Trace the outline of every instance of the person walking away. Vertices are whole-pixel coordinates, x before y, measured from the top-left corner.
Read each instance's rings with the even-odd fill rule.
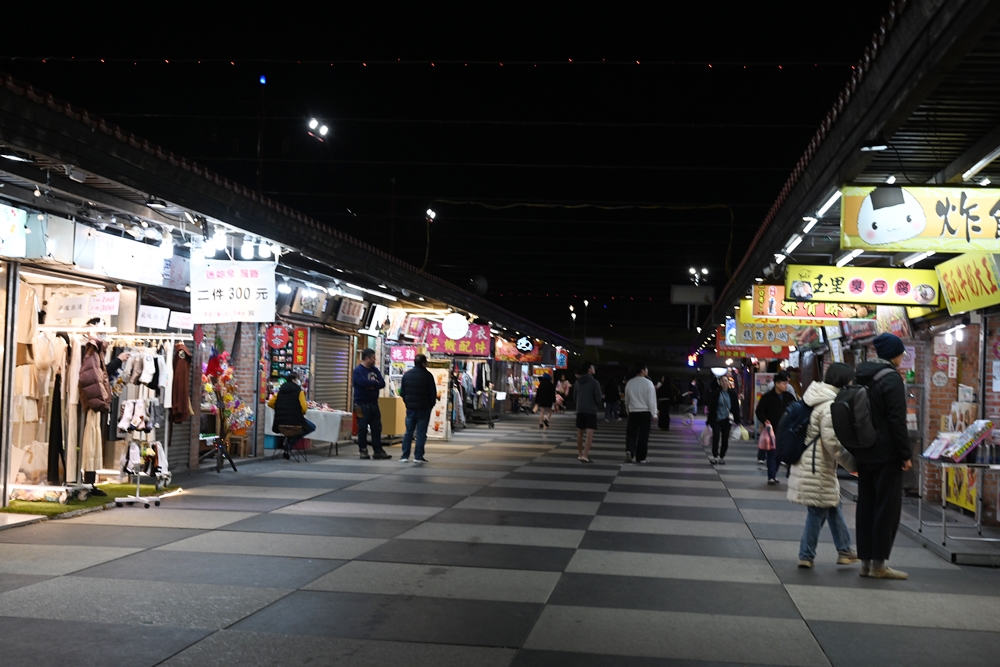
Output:
[[[908,579],[907,573],[891,569],[887,564],[901,516],[903,473],[912,467],[911,453],[906,422],[906,392],[902,377],[896,370],[902,361],[906,349],[900,338],[890,333],[882,333],[873,342],[878,358],[860,365],[857,370],[857,383],[867,387],[869,398],[872,424],[877,434],[876,444],[870,448],[858,450],[854,452],[858,470],[858,498],[856,510],[857,551],[862,561],[861,576],[886,579]],[[892,372],[879,374],[887,369]]]
[[[795,400],[792,393],[788,391],[789,381],[787,374],[780,372],[774,376],[773,387],[762,396],[755,411],[756,419],[765,427],[770,426],[773,433],[777,434],[778,426],[786,410]],[[768,484],[773,485],[778,484],[777,474],[779,466],[776,448],[766,451],[758,449],[758,465],[766,461]]]
[[[698,404],[700,397],[700,391],[695,380],[692,379],[686,391],[681,394],[681,397],[687,401],[690,406],[690,417],[685,418],[684,422],[693,426],[694,418],[698,411]]]
[[[597,414],[602,404],[603,398],[600,385],[594,377],[595,368],[591,362],[586,361],[582,363],[581,372],[574,387],[577,413],[576,419],[578,460],[585,463],[591,463],[589,456],[593,441],[593,437],[597,424]]]
[[[427,462],[424,457],[427,432],[432,410],[438,399],[436,383],[433,375],[427,369],[427,357],[423,354],[416,354],[413,367],[403,375],[400,385],[400,393],[406,408],[405,432],[402,442],[402,454],[399,462],[409,461],[411,444],[415,436],[416,444],[413,458],[414,462]]]
[[[556,391],[550,375],[545,372],[540,379],[535,398],[535,403],[538,409],[539,415],[539,429],[548,429],[553,407],[556,401]]]
[[[636,375],[627,382],[625,389],[625,400],[628,412],[628,417],[626,431],[626,463],[630,463],[634,460],[638,463],[643,464],[647,463],[648,442],[652,420],[656,418],[658,407],[656,395],[656,389],[653,383],[648,377],[648,367],[644,364],[638,364]]]
[[[301,387],[298,374],[291,373],[275,394],[268,400],[267,405],[274,410],[272,432],[280,434],[280,426],[300,426],[303,430],[303,434],[290,443],[286,438],[284,449],[283,458],[289,459],[292,447],[315,430],[317,426],[305,417],[308,407],[305,394]]]
[[[619,410],[620,392],[618,379],[613,376],[608,378],[604,384],[603,389],[605,400],[605,421],[616,421],[619,417]]]
[[[556,394],[561,397],[562,401],[559,410],[560,412],[565,411],[566,402],[569,400],[570,384],[569,382],[562,373],[559,373],[555,388]]]
[[[733,423],[739,425],[741,421],[739,410],[738,397],[729,377],[724,375],[712,389],[707,400],[707,424],[712,430],[712,454],[711,463],[724,465],[729,443],[731,426],[730,417]]]
[[[679,392],[671,380],[665,376],[662,376],[657,391],[657,402],[658,424],[660,430],[670,430],[670,412],[675,402]]]
[[[791,466],[786,499],[793,503],[806,506],[808,513],[800,542],[798,568],[813,568],[819,536],[824,523],[828,521],[838,556],[836,561],[839,566],[859,562],[858,556],[851,547],[850,533],[843,515],[837,469],[838,464],[851,472],[857,471],[854,458],[841,444],[835,433],[831,416],[831,406],[840,389],[854,381],[854,370],[844,363],[833,363],[827,370],[823,382],[814,381],[808,387],[802,400],[812,408],[805,439],[807,446],[799,461]]]
[[[354,391],[354,411],[357,416],[358,428],[358,443],[361,459],[390,459],[390,455],[384,451],[381,441],[381,417],[378,401],[379,390],[385,387],[385,380],[375,364],[375,351],[369,348],[362,350],[361,361],[355,368],[352,375]],[[369,456],[367,444],[369,426],[371,430],[373,449],[373,456]]]

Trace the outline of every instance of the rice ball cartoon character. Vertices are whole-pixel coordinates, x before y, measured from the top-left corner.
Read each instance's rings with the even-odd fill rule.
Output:
[[[897,186],[885,186],[876,188],[866,196],[861,205],[858,215],[858,234],[868,245],[885,245],[902,241],[918,236],[926,228],[926,217],[920,205],[912,194]]]

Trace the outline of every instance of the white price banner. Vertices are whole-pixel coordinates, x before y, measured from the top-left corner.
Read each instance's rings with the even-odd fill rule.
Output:
[[[170,311],[168,308],[143,305],[138,307],[136,326],[153,329],[166,330]]]
[[[273,322],[275,318],[275,266],[273,262],[206,261],[191,267],[191,317],[194,324],[237,322]]]
[[[120,299],[120,293],[116,291],[92,294],[89,299],[88,315],[93,316],[108,316],[117,315],[119,311]]]
[[[171,311],[169,318],[169,326],[173,328],[184,330],[192,330],[193,328],[192,316],[188,313],[184,313],[176,311]]]

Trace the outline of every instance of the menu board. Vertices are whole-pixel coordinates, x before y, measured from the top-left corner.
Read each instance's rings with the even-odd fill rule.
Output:
[[[448,412],[449,384],[449,368],[428,368],[434,377],[438,395],[437,401],[433,407],[427,434],[428,438],[445,439],[450,439],[450,421]]]

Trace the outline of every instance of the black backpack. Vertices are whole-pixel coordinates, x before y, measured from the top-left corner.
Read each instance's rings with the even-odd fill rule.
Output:
[[[806,434],[813,408],[805,404],[804,400],[799,400],[788,406],[779,424],[776,436],[776,452],[779,462],[790,467],[798,462],[809,445],[805,442]]]
[[[842,388],[831,405],[831,417],[836,435],[841,444],[850,452],[868,449],[876,445],[877,435],[872,421],[869,391],[865,386],[849,385]],[[870,384],[873,384],[894,370],[886,368],[875,374]]]

